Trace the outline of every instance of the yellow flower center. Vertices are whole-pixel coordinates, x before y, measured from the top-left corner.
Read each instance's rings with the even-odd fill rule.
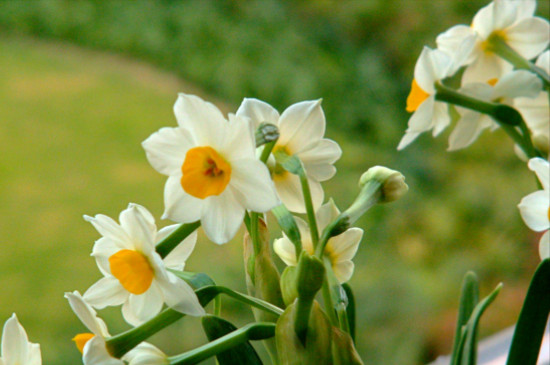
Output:
[[[407,103],[406,110],[408,112],[415,112],[418,108],[430,95],[422,89],[420,87],[417,83],[415,79],[413,79],[410,93],[407,99]]]
[[[550,208],[549,206],[547,214],[548,215],[548,219],[550,222]]]
[[[498,81],[498,79],[496,78],[495,78],[488,80],[487,83],[492,86],[494,87]]]
[[[230,180],[231,174],[231,165],[211,147],[196,147],[188,150],[182,166],[182,173],[181,184],[184,191],[193,196],[202,199],[206,198],[213,195],[219,195],[224,191]]]
[[[154,271],[146,257],[141,253],[131,250],[121,250],[109,257],[110,268],[112,275],[117,278],[123,287],[132,294],[142,294],[150,288],[154,275]]]
[[[83,353],[83,350],[86,343],[95,336],[94,334],[90,333],[80,333],[82,334],[78,334],[72,339],[80,352]]]
[[[481,47],[484,52],[487,53],[493,53],[495,44],[501,42],[506,42],[508,37],[507,36],[505,31],[501,30],[495,30],[488,36],[486,40],[481,43]]]
[[[284,180],[286,177],[288,173],[280,164],[276,162],[275,165],[269,166],[269,168],[272,178],[278,180]],[[274,157],[276,153],[281,153],[290,156],[291,154],[287,147],[285,146],[278,146],[276,145],[273,149],[272,153],[273,153]]]

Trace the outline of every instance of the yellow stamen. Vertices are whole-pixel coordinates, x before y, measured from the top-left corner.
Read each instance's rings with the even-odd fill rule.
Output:
[[[548,219],[550,222],[550,208],[549,206],[547,214],[548,215]]]
[[[231,165],[211,147],[196,147],[188,150],[182,166],[182,173],[181,184],[184,191],[193,196],[202,199],[206,198],[213,195],[219,195],[224,191],[230,180],[231,174]]]
[[[82,334],[78,334],[72,339],[80,352],[83,353],[83,350],[86,343],[95,336],[94,334],[90,333],[80,333]]]
[[[488,79],[487,83],[492,86],[494,87],[498,81],[498,78],[494,78],[489,80]]]
[[[132,294],[142,294],[149,289],[154,276],[154,272],[147,258],[141,253],[131,250],[121,250],[109,257],[110,268],[112,275],[116,277],[124,288]]]
[[[417,83],[415,79],[413,79],[410,93],[407,99],[407,103],[406,112],[415,112],[418,108],[430,95],[422,89],[420,87]]]

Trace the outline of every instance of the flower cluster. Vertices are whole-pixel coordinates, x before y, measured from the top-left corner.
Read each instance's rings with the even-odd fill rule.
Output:
[[[536,0],[511,1],[507,0],[495,0],[481,10],[474,16],[471,26],[461,25],[455,26],[436,37],[437,49],[424,48],[416,64],[411,91],[407,100],[407,111],[413,112],[405,134],[397,149],[404,149],[422,133],[431,130],[434,136],[439,135],[455,119],[459,119],[449,138],[449,151],[467,147],[475,141],[484,129],[494,129],[504,123],[494,105],[499,104],[517,107],[525,121],[525,129],[513,122],[511,134],[520,129],[523,138],[533,138],[536,147],[543,152],[548,153],[549,138],[548,96],[547,92],[549,85],[548,77],[550,64],[547,48],[550,41],[550,27],[547,20],[534,15]],[[448,79],[459,79],[461,87],[456,91],[448,87]],[[531,154],[525,146],[521,146],[526,154]],[[453,118],[454,110],[458,116]],[[537,63],[528,62],[535,59]]]

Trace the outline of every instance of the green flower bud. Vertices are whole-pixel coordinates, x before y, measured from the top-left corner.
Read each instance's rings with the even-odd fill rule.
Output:
[[[287,266],[283,272],[280,280],[282,296],[285,304],[287,306],[293,303],[298,296],[297,281],[297,266]]]

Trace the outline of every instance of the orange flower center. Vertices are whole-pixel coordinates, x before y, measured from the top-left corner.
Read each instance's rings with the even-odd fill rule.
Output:
[[[418,108],[430,95],[421,88],[418,84],[415,79],[413,79],[410,93],[407,99],[407,103],[406,110],[408,112],[415,112]]]
[[[81,333],[83,334],[78,334],[71,340],[75,342],[75,343],[78,349],[83,354],[83,350],[86,343],[95,336],[94,334],[90,333]]]
[[[148,290],[151,285],[154,275],[154,271],[146,257],[141,253],[131,250],[121,250],[109,257],[110,268],[112,275],[116,277],[124,288],[132,294],[142,294]]]
[[[231,174],[231,165],[211,147],[196,147],[188,150],[182,166],[182,173],[181,184],[184,191],[191,195],[200,199],[204,199],[213,195],[219,195],[224,191],[230,180]]]
[[[492,86],[494,87],[498,81],[498,79],[496,78],[495,78],[488,80],[487,83]]]

